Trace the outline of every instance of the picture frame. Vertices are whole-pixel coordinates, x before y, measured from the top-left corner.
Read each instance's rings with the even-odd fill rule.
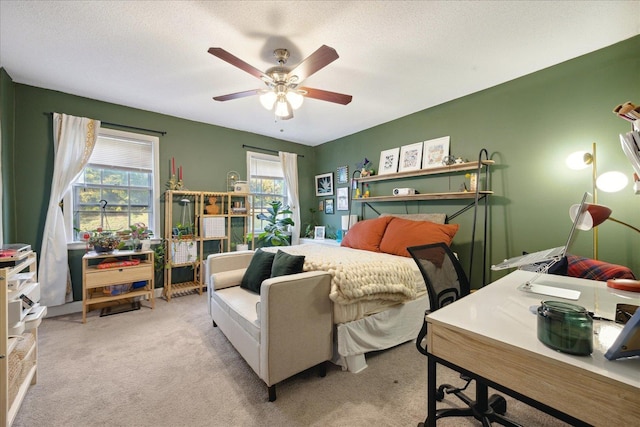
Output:
[[[315,177],[315,186],[316,196],[330,196],[334,194],[333,179],[333,172],[317,175]]]
[[[400,147],[396,148],[385,150],[381,152],[380,157],[378,173],[380,175],[395,173],[398,171],[399,156],[400,152]]]
[[[325,227],[323,226],[315,226],[314,233],[314,239],[319,240],[324,240],[325,238]]]
[[[322,200],[320,200],[318,206],[318,211],[320,212],[324,211],[324,201]]]
[[[349,179],[348,168],[348,166],[341,166],[337,168],[337,184],[347,184]]]
[[[342,188],[337,188],[336,193],[337,197],[336,210],[339,211],[349,211],[349,187],[340,187]]]
[[[399,161],[398,172],[412,171],[421,169],[422,163],[423,142],[418,142],[420,143],[416,143],[403,146],[400,149],[400,156]]]
[[[328,199],[324,200],[324,210],[325,214],[334,214],[334,199]]]
[[[443,166],[445,157],[449,155],[450,141],[450,136],[447,136],[424,141],[423,146],[423,154],[422,169],[426,169]]]

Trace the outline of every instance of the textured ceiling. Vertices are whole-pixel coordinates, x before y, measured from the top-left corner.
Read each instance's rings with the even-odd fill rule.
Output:
[[[536,71],[640,34],[640,1],[242,1],[0,1],[0,64],[16,82],[315,146]],[[345,106],[308,98],[292,120],[278,121],[252,97],[223,102],[211,100],[215,96],[264,87],[260,80],[207,53],[208,47],[221,47],[262,71],[276,64],[272,54],[274,48],[286,48],[292,53],[288,63],[292,67],[324,44],[333,47],[341,57],[303,82],[305,86],[353,95],[353,102]]]

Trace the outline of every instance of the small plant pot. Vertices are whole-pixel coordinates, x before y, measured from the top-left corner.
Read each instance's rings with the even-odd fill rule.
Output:
[[[236,246],[236,250],[239,251],[245,251],[249,249],[249,245],[247,244],[237,244]]]

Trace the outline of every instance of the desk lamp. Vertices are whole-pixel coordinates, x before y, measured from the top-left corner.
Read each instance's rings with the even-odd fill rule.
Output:
[[[601,224],[608,219],[623,225],[639,233],[640,229],[610,216],[613,210],[603,205],[593,204],[587,204],[585,211],[577,222],[576,229],[588,231]],[[607,281],[607,285],[613,288],[636,292],[640,292],[640,281],[636,280],[622,279],[611,279]],[[576,204],[570,208],[570,216],[573,222],[581,205]]]

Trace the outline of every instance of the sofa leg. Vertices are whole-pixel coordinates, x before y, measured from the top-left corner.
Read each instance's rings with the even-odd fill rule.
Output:
[[[276,385],[270,385],[272,386],[268,386],[268,390],[269,402],[272,402],[276,400]]]
[[[213,327],[217,327],[217,325],[215,321],[212,321],[213,325]]]
[[[325,377],[327,372],[327,363],[326,361],[319,364],[319,376],[321,377]]]

